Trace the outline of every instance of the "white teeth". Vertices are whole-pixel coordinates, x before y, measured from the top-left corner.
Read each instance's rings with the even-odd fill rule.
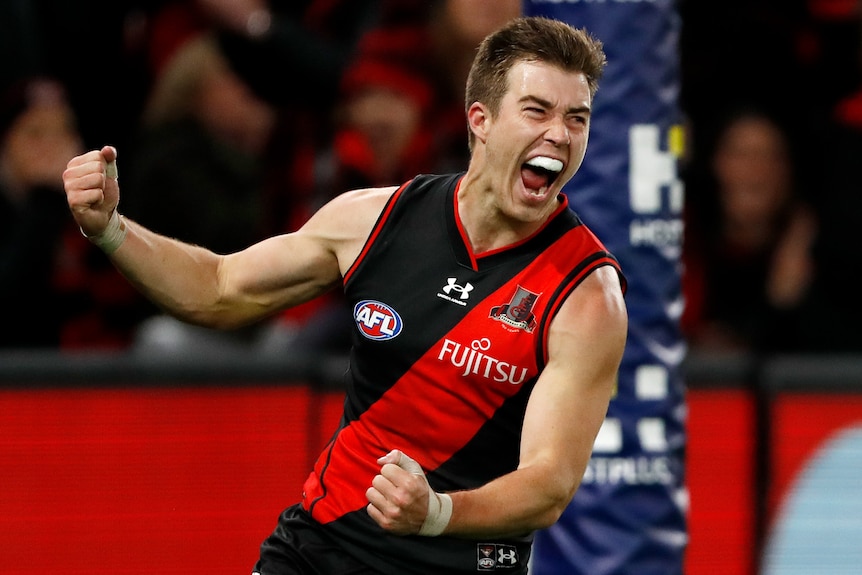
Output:
[[[563,170],[563,163],[559,160],[548,157],[540,156],[530,159],[527,163],[527,165],[534,166],[549,171],[557,173]]]

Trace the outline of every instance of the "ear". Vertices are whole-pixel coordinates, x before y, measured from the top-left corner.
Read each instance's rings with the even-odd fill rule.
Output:
[[[487,139],[487,130],[491,120],[490,115],[485,105],[479,102],[475,102],[468,107],[467,116],[468,126],[478,141],[485,143]]]

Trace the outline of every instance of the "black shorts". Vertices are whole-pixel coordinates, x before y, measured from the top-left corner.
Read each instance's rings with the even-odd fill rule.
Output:
[[[280,516],[276,529],[262,544],[260,550],[260,558],[252,571],[253,575],[379,575],[379,572],[349,555],[330,538],[313,518],[298,504],[285,509]]]

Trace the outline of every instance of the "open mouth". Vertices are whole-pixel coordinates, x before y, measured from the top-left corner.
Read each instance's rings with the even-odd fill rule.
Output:
[[[541,192],[554,183],[559,176],[563,169],[563,163],[559,160],[553,158],[542,156],[537,156],[529,160],[522,165],[521,172],[522,181],[527,189],[534,190]]]

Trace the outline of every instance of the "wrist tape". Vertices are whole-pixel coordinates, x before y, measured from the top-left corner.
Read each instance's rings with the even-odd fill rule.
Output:
[[[109,255],[116,251],[126,238],[127,231],[127,227],[124,221],[116,210],[114,210],[105,229],[98,235],[88,236],[81,230],[82,234],[92,243]]]
[[[444,493],[438,493],[432,489],[420,464],[402,452],[399,457],[397,465],[409,472],[422,477],[428,490],[429,499],[426,517],[418,533],[422,536],[436,536],[441,534],[448,525],[451,518],[453,506],[451,497]]]
[[[429,485],[429,500],[428,511],[424,522],[418,534],[422,536],[436,536],[441,534],[447,526],[451,518],[453,506],[451,497],[448,494],[435,492]]]

